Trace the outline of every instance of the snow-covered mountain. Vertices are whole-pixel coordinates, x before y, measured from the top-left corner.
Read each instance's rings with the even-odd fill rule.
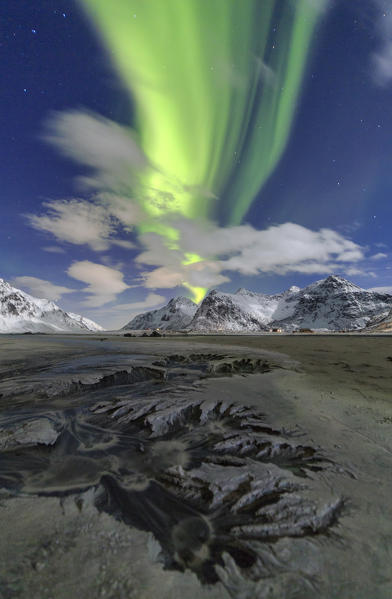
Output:
[[[224,293],[213,290],[204,298],[188,328],[191,330],[260,331],[272,328],[281,328],[288,331],[304,328],[331,330],[354,330],[363,328],[374,320],[386,317],[392,307],[392,295],[368,291],[363,289],[341,277],[332,275],[303,288],[293,287],[283,293],[271,295],[262,294],[240,289],[234,294]]]
[[[123,330],[141,330],[150,329],[173,330],[179,330],[183,329],[189,325],[197,310],[197,304],[185,297],[178,297],[170,300],[167,305],[162,308],[144,313],[138,315],[123,327]]]
[[[281,293],[270,295],[253,292],[242,288],[233,294],[212,290],[198,306],[189,299],[182,297],[174,298],[163,308],[138,315],[122,328],[128,330],[159,329],[164,330],[227,331],[236,332],[269,330],[273,327],[288,331],[309,328],[315,330],[358,330],[386,319],[392,308],[392,295],[364,290],[358,286],[339,276],[332,275],[302,289],[294,286]]]
[[[58,307],[53,301],[35,298],[28,294],[12,286],[1,278],[0,281],[0,333],[46,332],[48,333],[67,332],[100,331],[104,329],[101,326],[90,320],[79,315],[65,312]]]
[[[271,322],[278,318],[285,318],[293,312],[293,300],[300,289],[296,287],[292,287],[281,294],[269,295],[252,292],[242,288],[233,294],[220,292],[215,290],[211,291],[202,302],[188,328],[198,330],[242,331],[247,330],[252,331],[269,330]]]
[[[365,290],[341,277],[334,276],[329,277],[312,284],[300,291],[298,295],[298,301],[291,317],[279,321],[279,326],[285,329],[305,328],[339,330],[357,330],[366,327],[376,319],[385,317],[392,307],[392,295]]]

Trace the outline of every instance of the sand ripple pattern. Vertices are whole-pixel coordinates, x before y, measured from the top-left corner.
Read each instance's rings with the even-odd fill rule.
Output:
[[[59,388],[58,395],[79,400],[61,409],[21,410],[5,414],[0,424],[0,487],[12,494],[52,495],[62,497],[72,494],[81,510],[87,498],[99,509],[130,526],[153,533],[156,545],[155,556],[167,568],[194,571],[203,583],[222,582],[231,595],[266,597],[278,574],[287,587],[314,589],[313,575],[306,567],[308,544],[290,545],[290,539],[309,539],[316,535],[330,534],[344,506],[342,498],[333,495],[324,481],[323,471],[334,466],[319,448],[300,443],[296,434],[270,427],[266,416],[241,403],[231,403],[221,399],[206,399],[201,381],[205,377],[238,375],[267,372],[277,366],[262,359],[240,359],[218,354],[168,355],[149,366],[139,366],[108,374],[91,382],[75,381]],[[295,576],[280,553],[283,541],[286,552],[294,551],[290,559],[295,565]],[[41,396],[45,392],[41,381],[39,388]]]

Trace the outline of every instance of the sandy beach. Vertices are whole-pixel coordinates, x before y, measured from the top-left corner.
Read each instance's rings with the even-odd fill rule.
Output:
[[[223,336],[143,338],[32,335],[0,337],[0,519],[3,528],[0,543],[0,598],[69,598],[77,592],[87,597],[199,597],[367,599],[388,599],[391,595],[392,521],[390,503],[392,488],[392,344],[390,336],[328,335]]]

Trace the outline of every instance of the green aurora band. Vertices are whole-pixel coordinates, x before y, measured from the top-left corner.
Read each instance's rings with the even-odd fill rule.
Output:
[[[177,248],[178,231],[164,222],[164,217],[174,213],[190,219],[222,218],[228,224],[240,224],[251,203],[275,168],[287,144],[313,35],[326,0],[112,0],[79,0],[101,35],[116,70],[132,99],[134,122],[140,145],[150,164],[140,176],[138,193],[146,218],[139,230],[156,232],[164,236],[169,247]],[[201,300],[206,290],[191,287],[194,299]],[[203,257],[187,254],[184,264],[200,261]]]

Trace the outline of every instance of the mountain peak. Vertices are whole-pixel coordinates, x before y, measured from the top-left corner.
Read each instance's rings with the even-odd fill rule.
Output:
[[[343,277],[338,275],[331,275],[326,278],[316,282],[315,285],[325,288],[329,288],[353,290],[362,290],[359,286],[349,281]]]
[[[332,274],[333,275],[329,275],[325,280],[325,282],[332,282],[340,284],[348,284],[352,285],[352,283],[348,281],[348,280],[341,276]]]
[[[79,315],[65,312],[52,301],[44,299],[36,298],[14,287],[3,279],[0,279],[0,333],[49,332],[55,333],[66,332],[98,331],[103,329],[96,323]]]
[[[181,296],[170,299],[166,305],[161,308],[136,315],[133,319],[124,326],[121,330],[144,330],[149,329],[172,330],[180,330],[185,328],[191,321],[198,307],[193,301],[186,297]]]
[[[195,301],[194,303],[191,299],[184,296],[178,296],[169,300],[168,304],[166,305],[179,305],[184,304],[190,306],[196,306]]]

